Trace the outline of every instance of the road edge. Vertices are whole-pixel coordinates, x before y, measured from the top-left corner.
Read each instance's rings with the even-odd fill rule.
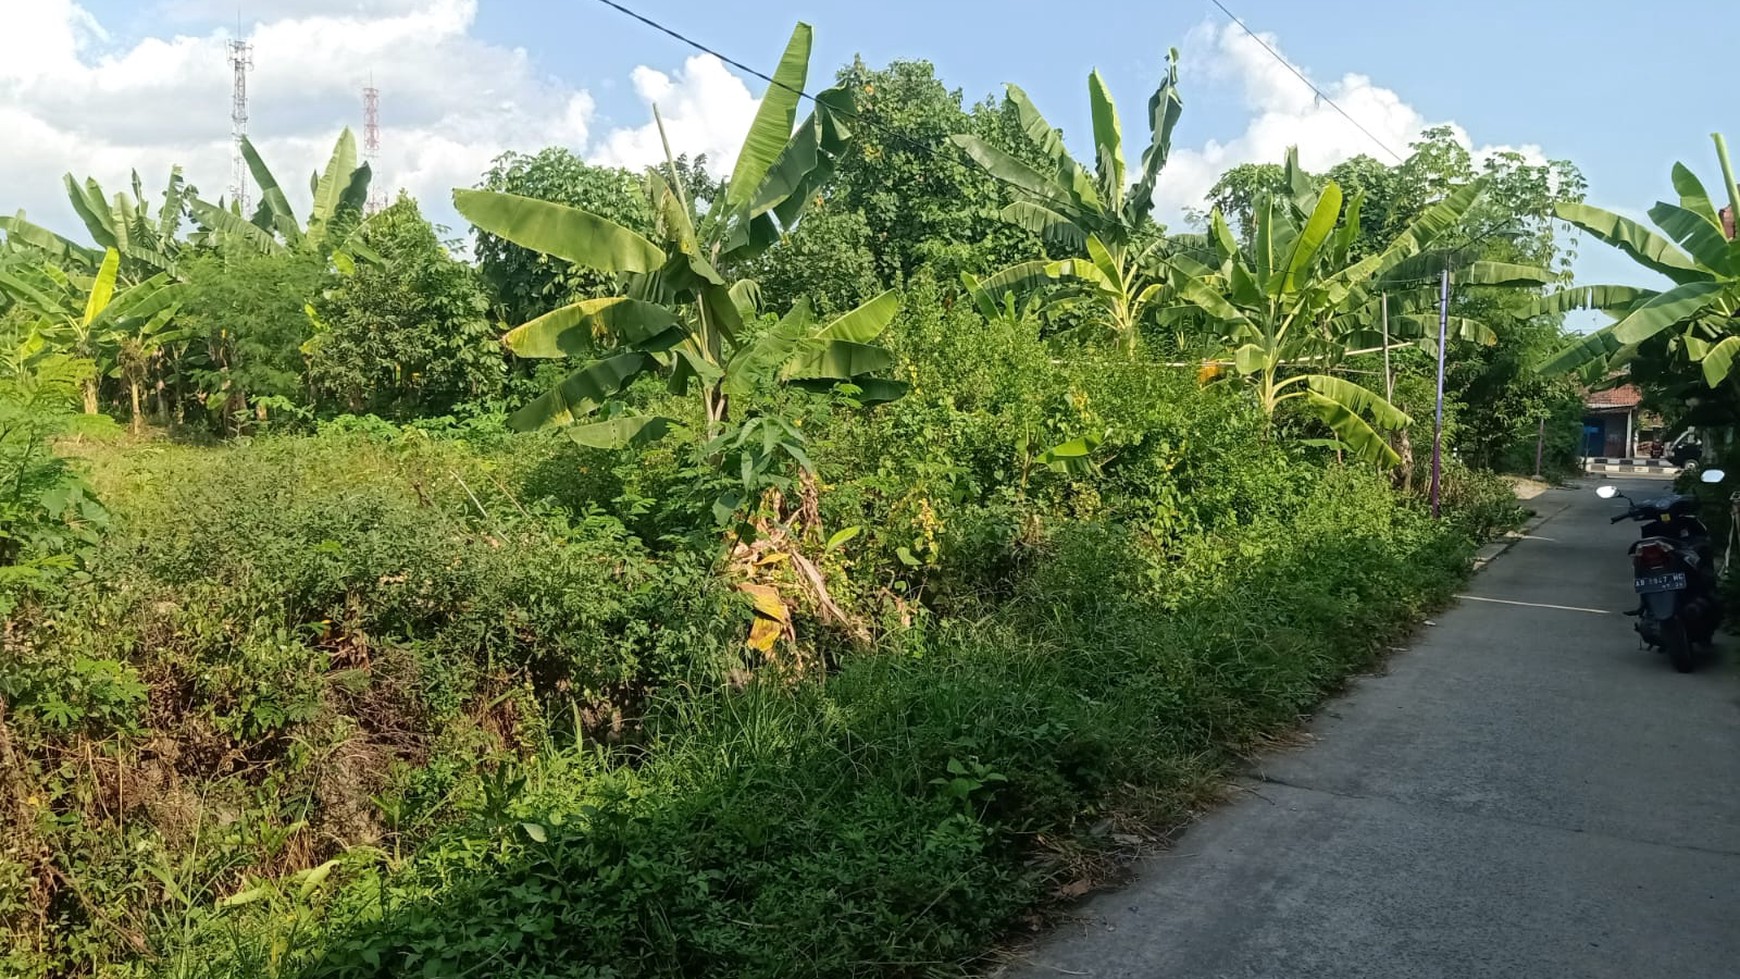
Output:
[[[1521,526],[1484,545],[1477,551],[1472,564],[1472,572],[1477,574],[1512,547],[1568,508],[1572,502],[1567,499],[1557,500],[1550,508],[1543,507]]]

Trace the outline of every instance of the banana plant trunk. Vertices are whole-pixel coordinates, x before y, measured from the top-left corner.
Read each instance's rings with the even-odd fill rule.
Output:
[[[92,376],[81,383],[84,414],[93,415],[99,413],[99,395],[98,380]]]
[[[143,433],[145,428],[145,421],[140,379],[134,378],[129,378],[130,397],[132,413],[130,423],[130,430],[132,434],[139,435]]]

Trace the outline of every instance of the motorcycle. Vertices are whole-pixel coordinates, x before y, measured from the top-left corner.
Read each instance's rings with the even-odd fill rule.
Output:
[[[1636,502],[1609,484],[1596,489],[1600,499],[1625,499],[1628,511],[1612,518],[1614,524],[1627,519],[1643,523],[1640,539],[1629,547],[1634,569],[1634,589],[1640,597],[1640,607],[1627,614],[1638,618],[1635,628],[1646,645],[1664,650],[1677,671],[1687,673],[1696,668],[1694,644],[1710,644],[1723,616],[1718,592],[1716,560],[1708,529],[1696,516],[1700,502],[1694,497],[1676,494]],[[1707,484],[1719,483],[1725,475],[1721,469],[1704,469],[1699,480]]]

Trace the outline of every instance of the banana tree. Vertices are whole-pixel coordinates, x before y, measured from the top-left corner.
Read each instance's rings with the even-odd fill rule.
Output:
[[[1324,422],[1342,442],[1363,458],[1394,465],[1400,458],[1376,428],[1400,429],[1412,421],[1382,395],[1330,372],[1368,336],[1363,314],[1374,297],[1373,285],[1451,230],[1476,200],[1482,188],[1477,183],[1455,188],[1381,251],[1357,262],[1350,259],[1359,231],[1360,195],[1346,202],[1338,184],[1331,179],[1318,188],[1298,179],[1284,191],[1262,195],[1255,206],[1250,245],[1241,245],[1218,210],[1210,215],[1210,236],[1218,266],[1209,267],[1181,255],[1171,261],[1177,295],[1219,325],[1220,360],[1253,387],[1262,410],[1273,419],[1282,406],[1294,401]]]
[[[35,318],[42,336],[64,348],[70,355],[92,361],[102,368],[112,365],[115,358],[105,339],[134,332],[153,322],[157,331],[169,317],[163,314],[178,301],[179,286],[164,272],[136,285],[126,286],[119,281],[121,258],[119,251],[110,247],[93,277],[70,274],[48,263],[28,270],[0,272],[0,289],[12,297],[16,304]],[[94,375],[82,381],[83,406],[88,415],[99,411],[99,379]]]
[[[246,136],[241,143],[241,152],[260,193],[260,202],[251,218],[244,219],[232,201],[229,207],[194,197],[189,200],[189,211],[204,229],[200,240],[213,244],[233,244],[270,254],[304,251],[330,257],[342,269],[352,265],[355,258],[375,259],[363,245],[359,233],[372,175],[368,162],[358,163],[357,145],[350,129],[344,128],[325,167],[309,177],[313,201],[306,226],[297,218],[280,183]]]
[[[1672,281],[1669,288],[1657,290],[1618,285],[1576,286],[1543,298],[1537,307],[1541,313],[1593,308],[1608,313],[1615,322],[1575,339],[1541,365],[1542,372],[1555,373],[1590,367],[1600,370],[1620,367],[1648,343],[1670,357],[1683,359],[1689,368],[1698,372],[1709,389],[1728,381],[1740,351],[1740,326],[1734,319],[1740,311],[1740,241],[1731,240],[1714,200],[1694,173],[1681,162],[1671,172],[1679,203],[1658,202],[1647,212],[1660,233],[1619,215],[1584,204],[1559,204],[1555,215]],[[1732,213],[1740,213],[1740,195],[1723,137],[1713,135]]]
[[[124,277],[143,269],[149,273],[166,272],[175,277],[180,242],[178,236],[188,201],[196,197],[198,191],[185,183],[180,166],[172,168],[155,215],[144,193],[142,183],[136,169],[131,176],[132,197],[119,191],[110,197],[93,177],[80,183],[70,172],[62,176],[69,201],[99,249],[116,249],[122,256]]]
[[[1166,280],[1158,258],[1165,243],[1151,217],[1153,190],[1169,155],[1172,132],[1183,110],[1177,87],[1177,50],[1170,51],[1167,75],[1148,102],[1149,141],[1141,156],[1139,176],[1130,186],[1120,119],[1104,79],[1097,70],[1090,73],[1088,84],[1095,158],[1092,173],[1066,151],[1061,133],[1043,118],[1021,87],[1007,85],[1007,101],[1019,121],[1030,150],[1043,161],[1034,166],[976,136],[964,133],[951,138],[985,171],[1008,186],[1016,199],[1001,211],[1003,219],[1041,237],[1048,245],[1076,253],[1063,261],[1022,263],[997,275],[1001,291],[1030,289],[1051,279],[1075,286],[1064,300],[1088,302],[1099,309],[1119,348],[1131,354],[1137,349],[1144,317],[1166,290]]]
[[[887,293],[831,323],[817,328],[802,305],[761,339],[745,338],[745,317],[754,314],[754,284],[722,273],[771,247],[798,219],[834,171],[852,136],[844,121],[854,115],[851,92],[835,87],[816,96],[814,113],[793,130],[799,96],[807,78],[812,29],[797,25],[741,148],[733,173],[702,216],[684,193],[674,167],[647,173],[646,186],[656,219],[655,241],[589,211],[500,192],[455,190],[455,208],[479,228],[538,252],[619,277],[624,295],[582,301],[552,311],[507,333],[505,344],[523,357],[588,357],[588,361],[552,390],[515,412],[510,423],[521,429],[563,424],[582,445],[619,446],[653,438],[669,428],[670,419],[623,413],[614,401],[637,377],[662,372],[675,393],[699,388],[706,441],[716,440],[725,427],[732,399],[745,396],[757,379],[822,389],[850,383],[862,401],[890,400],[904,393],[898,383],[869,376],[891,364],[888,353],[870,344],[897,310],[898,299]]]
[[[60,266],[92,270],[100,264],[104,253],[73,241],[28,220],[23,210],[10,217],[0,216],[0,232],[5,232],[4,245],[0,251],[5,257],[5,264],[19,264],[38,260],[52,262]]]

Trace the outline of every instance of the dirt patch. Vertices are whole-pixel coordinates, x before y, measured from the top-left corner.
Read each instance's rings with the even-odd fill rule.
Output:
[[[1524,501],[1533,499],[1551,488],[1550,484],[1525,477],[1515,476],[1507,476],[1503,479],[1511,485],[1518,499]]]

